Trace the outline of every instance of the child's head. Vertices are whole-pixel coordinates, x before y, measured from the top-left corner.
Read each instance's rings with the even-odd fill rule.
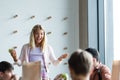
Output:
[[[31,32],[30,39],[30,47],[34,48],[36,46],[41,48],[42,50],[45,43],[45,32],[41,25],[38,25],[38,24],[34,26]]]
[[[14,69],[12,65],[8,62],[4,61],[3,61],[1,62],[0,63],[0,80],[11,80],[11,79],[13,75],[13,69]]]
[[[98,50],[94,48],[86,48],[85,51],[89,52],[93,57],[94,58],[98,61],[99,61],[99,55],[100,57]]]
[[[93,60],[92,55],[85,51],[81,50],[76,50],[78,51],[73,52],[68,61],[70,72],[71,76],[73,80],[82,80],[86,79],[88,75],[89,75],[93,64]]]
[[[90,53],[88,54],[91,54],[93,57],[93,67],[99,66],[98,65],[100,61],[99,56],[100,56],[98,50],[94,48],[88,48],[84,50]]]

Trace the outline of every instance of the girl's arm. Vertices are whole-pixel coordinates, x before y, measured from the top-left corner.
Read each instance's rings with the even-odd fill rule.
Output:
[[[51,46],[48,47],[48,52],[50,53],[49,56],[50,59],[54,65],[57,65],[58,64],[64,59],[68,56],[68,54],[64,54],[62,55],[57,59],[54,54],[54,52]]]

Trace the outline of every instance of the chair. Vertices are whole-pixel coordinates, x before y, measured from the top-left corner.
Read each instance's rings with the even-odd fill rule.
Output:
[[[120,61],[118,60],[114,61],[113,60],[112,71],[112,75],[111,80],[120,80]]]
[[[40,62],[38,61],[39,62],[35,62],[23,63],[22,68],[22,80],[41,80],[41,74],[40,76],[41,71],[40,73],[41,66],[40,68]]]

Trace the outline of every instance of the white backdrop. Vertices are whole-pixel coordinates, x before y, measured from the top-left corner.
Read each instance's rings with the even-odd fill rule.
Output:
[[[77,49],[79,46],[79,23],[78,25],[79,19],[79,4],[78,0],[43,0],[11,0],[0,0],[0,35],[1,39],[0,44],[0,61],[4,61],[3,60],[13,63],[13,61],[9,53],[8,54],[8,49],[13,47],[17,45],[17,49],[16,49],[18,57],[20,54],[20,52],[23,44],[28,43],[29,39],[30,32],[33,26],[37,24],[41,24],[45,30],[47,32],[45,33],[51,32],[51,34],[47,35],[48,39],[48,43],[53,47],[56,57],[60,56],[62,54],[67,52],[70,53]],[[66,60],[64,60],[62,64],[56,67],[55,67],[51,65],[50,68],[50,77],[52,78],[57,74],[63,72],[67,72],[68,74],[68,66],[63,64],[67,62],[67,58]],[[19,67],[15,66],[15,73],[19,75],[21,75],[21,67]],[[36,17],[32,19],[29,17],[34,16]],[[50,16],[53,17],[50,19],[46,19]],[[67,47],[67,50],[64,50],[65,47]],[[15,31],[17,31],[17,33],[12,33]],[[15,19],[14,16],[17,15],[17,16]],[[67,35],[64,35],[64,33],[67,33]]]

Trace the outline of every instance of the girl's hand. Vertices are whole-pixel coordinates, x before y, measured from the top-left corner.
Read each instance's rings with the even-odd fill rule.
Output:
[[[68,54],[64,53],[66,54],[61,55],[58,59],[59,61],[63,61],[61,60],[67,58]]]
[[[9,49],[9,52],[15,62],[17,62],[17,57],[15,49]]]

